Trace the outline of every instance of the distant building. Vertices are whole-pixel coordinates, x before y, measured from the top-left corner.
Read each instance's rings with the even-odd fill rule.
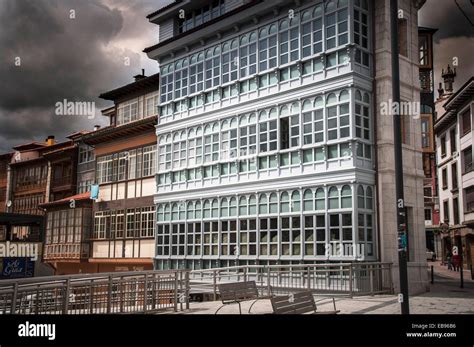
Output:
[[[421,139],[423,155],[423,169],[425,177],[423,187],[425,208],[424,211],[426,234],[426,245],[427,249],[434,251],[437,255],[441,255],[441,243],[439,233],[439,203],[437,185],[436,152],[434,133],[433,129],[435,120],[434,91],[434,80],[433,36],[438,29],[419,27],[418,32],[420,65],[419,69],[420,85],[421,89],[420,94]]]
[[[439,181],[439,197],[441,206],[442,238],[442,255],[445,260],[447,253],[452,252],[455,245],[460,250],[462,249],[465,266],[472,266],[474,261],[474,177],[472,148],[474,141],[474,134],[472,128],[474,109],[474,77],[472,77],[455,92],[453,84],[457,72],[448,65],[447,69],[442,71],[442,77],[444,81],[444,88],[440,82],[439,91],[439,97],[436,102],[436,119],[435,128],[437,148],[437,166]]]
[[[51,268],[43,264],[44,249],[48,250],[50,244],[62,242],[62,236],[53,233],[58,230],[48,226],[59,225],[63,222],[59,217],[45,225],[43,204],[74,194],[76,189],[76,177],[75,172],[77,157],[75,144],[71,141],[56,143],[53,136],[49,136],[45,142],[33,142],[13,147],[15,152],[5,156],[11,160],[5,165],[7,181],[7,185],[5,199],[5,213],[0,213],[0,223],[3,227],[3,237],[0,241],[25,242],[38,245],[38,260],[32,261],[25,258],[2,258],[0,277],[5,278],[12,278],[7,273],[21,272],[23,277],[37,275],[52,274]],[[0,175],[5,176],[4,171]]]

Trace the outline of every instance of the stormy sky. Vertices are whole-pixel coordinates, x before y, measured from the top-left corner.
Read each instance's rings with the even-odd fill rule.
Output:
[[[42,141],[49,135],[55,135],[58,140],[75,131],[92,128],[95,124],[105,125],[107,120],[98,113],[93,120],[83,116],[59,116],[55,114],[55,104],[63,100],[95,102],[98,109],[110,106],[108,102],[98,99],[100,93],[132,82],[132,77],[145,68],[147,76],[159,71],[156,62],[148,59],[142,49],[158,42],[158,27],[148,22],[145,16],[166,4],[170,0],[0,0],[0,152],[10,151],[12,146],[31,141]],[[474,75],[474,60],[472,54],[474,43],[473,27],[457,8],[453,0],[428,0],[420,13],[420,25],[439,29],[435,37],[435,65],[437,78],[442,67],[451,62],[454,56],[459,57],[458,75],[455,86],[459,86],[470,76]],[[474,9],[469,0],[456,0],[474,22]]]

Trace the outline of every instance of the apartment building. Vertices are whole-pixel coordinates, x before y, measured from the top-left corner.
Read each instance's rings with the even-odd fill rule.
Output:
[[[398,264],[393,132],[393,118],[382,114],[380,105],[391,98],[389,15],[389,1],[346,0],[310,1],[259,1],[225,0],[209,2],[171,1],[147,17],[152,23],[160,26],[159,43],[144,50],[160,64],[159,118],[156,131],[158,139],[158,167],[155,200],[157,216],[155,267],[159,269],[180,268],[196,269],[237,265],[292,264],[351,261],[385,261],[394,263],[394,278],[397,278]],[[404,161],[413,164],[405,167],[405,198],[409,239],[409,274],[412,291],[426,290],[426,276],[422,154],[419,118],[403,116]],[[403,0],[399,2],[403,13],[400,19],[400,62],[402,99],[419,102],[420,92],[418,74],[419,59],[417,13],[424,1]]]
[[[474,181],[472,145],[474,138],[472,127],[474,108],[474,77],[472,77],[455,92],[453,87],[456,71],[449,66],[441,73],[444,81],[444,88],[440,85],[439,91],[440,95],[437,101],[437,116],[435,126],[437,148],[437,166],[439,181],[439,196],[441,207],[440,217],[443,224],[441,230],[443,258],[456,247],[462,252],[465,266],[471,267],[474,262]]]
[[[91,196],[94,200],[92,209],[93,219],[93,228],[89,239],[90,245],[89,263],[94,266],[94,272],[144,270],[153,269],[154,245],[155,208],[153,201],[155,190],[156,156],[156,139],[155,128],[157,117],[159,78],[158,74],[147,77],[143,74],[135,76],[135,82],[101,94],[100,98],[114,102],[113,106],[103,110],[102,114],[110,119],[110,125],[81,136],[82,143],[93,148],[94,152],[90,157],[95,157],[95,182],[99,190],[97,196]]]

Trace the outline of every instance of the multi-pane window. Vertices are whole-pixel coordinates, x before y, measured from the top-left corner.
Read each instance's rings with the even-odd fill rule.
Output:
[[[197,53],[191,57],[189,70],[190,74],[189,79],[189,93],[192,94],[202,91],[204,88],[203,82],[204,80],[204,53]]]
[[[279,239],[278,234],[278,218],[273,217],[271,218],[260,218],[259,221],[260,225],[259,230],[259,235],[260,251],[259,249],[260,256],[278,256],[278,243]]]
[[[327,120],[328,136],[328,140],[334,140],[340,138],[348,137],[350,132],[349,101],[348,103],[349,97],[347,90],[340,93],[338,100],[335,94],[330,94],[327,98]],[[339,105],[335,105],[339,102]]]
[[[368,20],[369,16],[368,11],[368,5],[367,0],[355,0],[354,17],[354,43],[361,49],[356,49],[355,54],[355,59],[356,63],[362,64],[369,67],[369,30],[368,26],[369,26]]]
[[[225,84],[225,83],[237,80],[238,76],[238,40],[234,38],[234,40],[226,42],[222,45],[222,83]]]
[[[263,28],[259,32],[259,71],[261,72],[273,68],[277,66],[277,27],[274,23]]]
[[[178,28],[179,33],[183,33],[205,23],[222,15],[225,13],[225,0],[214,0],[209,4],[202,7],[196,10],[183,12],[184,15],[179,17]]]
[[[187,92],[188,82],[188,59],[185,58],[180,60],[175,63],[175,81],[174,79],[175,86],[174,91],[175,89],[175,98],[179,98],[188,94]]]
[[[152,96],[146,97],[145,101],[146,109],[146,116],[149,117],[156,115],[158,111],[158,95],[154,95]]]
[[[97,180],[99,184],[109,183],[111,182],[144,177],[154,175],[156,171],[156,157],[157,145],[152,145],[132,150],[99,157],[97,159]]]
[[[148,146],[143,148],[143,177],[151,176],[155,174],[156,170],[156,155],[157,149],[156,145],[151,145],[153,146]],[[181,155],[183,155],[182,152]],[[184,151],[185,153],[185,148]]]
[[[240,39],[240,78],[242,78],[255,74],[257,70],[257,35],[255,32],[251,32],[242,36]]]
[[[206,51],[205,56],[205,87],[206,89],[219,86],[220,84],[221,54],[220,56],[221,51],[220,46],[216,46],[215,48],[211,48]]]
[[[220,250],[221,255],[226,256],[233,255],[237,255],[238,251],[237,246],[237,221],[233,220],[226,220],[221,222],[221,252]]]
[[[298,17],[292,17],[294,18],[285,19],[281,20],[279,24],[279,36],[280,58],[280,65],[284,65],[295,60],[299,59],[299,28]]]
[[[204,130],[204,149],[203,154],[204,152],[203,159],[204,157],[203,163],[213,162],[219,160],[219,125],[216,123],[212,125],[207,125]]]
[[[163,67],[160,72],[161,72],[161,80],[160,87],[161,99],[161,103],[164,103],[173,99],[173,89],[174,71],[174,67],[173,63]]]
[[[277,110],[272,108],[269,112],[265,111],[260,112],[259,117],[259,147],[260,153],[277,150],[278,142],[277,117]]]
[[[257,150],[257,132],[256,117],[254,113],[246,115],[240,117],[239,134],[239,156],[246,156],[255,154]]]
[[[369,103],[370,101],[368,93],[364,92],[362,97],[361,91],[357,90],[355,92],[355,117],[356,137],[366,140],[370,140],[370,116],[369,109],[370,105]]]
[[[233,118],[230,120],[226,120],[222,122],[221,131],[221,160],[229,160],[237,158],[237,130],[238,132],[237,125],[237,118]]]
[[[125,124],[134,121],[138,119],[138,102],[137,100],[133,100],[119,105],[118,110],[117,125]]]
[[[90,162],[95,160],[94,148],[86,145],[81,145],[79,148],[79,153],[78,164],[82,164]]]
[[[256,246],[257,238],[256,240],[257,226],[257,219],[241,219],[239,227],[240,243],[240,255],[245,256],[256,255],[257,251]]]

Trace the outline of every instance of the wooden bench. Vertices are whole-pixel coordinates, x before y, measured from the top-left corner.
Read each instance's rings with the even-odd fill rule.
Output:
[[[276,296],[271,298],[271,302],[274,314],[303,314],[307,313],[318,314],[336,314],[340,312],[339,310],[336,310],[335,299],[332,297],[334,309],[333,311],[317,311],[317,307],[314,298],[313,293],[309,291],[299,292],[285,296]]]
[[[226,283],[218,285],[219,294],[223,305],[219,307],[215,314],[221,309],[227,305],[232,304],[239,304],[239,313],[242,314],[241,307],[241,302],[248,301],[254,301],[249,308],[248,313],[250,313],[251,309],[256,302],[261,299],[267,299],[271,296],[260,296],[255,281],[248,281],[244,282]]]

